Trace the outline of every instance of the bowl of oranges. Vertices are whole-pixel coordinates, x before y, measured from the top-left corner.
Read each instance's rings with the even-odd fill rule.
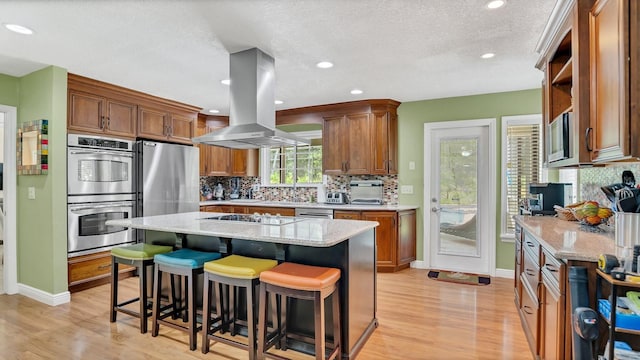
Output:
[[[574,216],[580,223],[591,226],[597,226],[601,224],[606,222],[613,214],[612,210],[606,207],[602,207],[595,201],[585,201],[583,204],[577,207],[571,208]]]

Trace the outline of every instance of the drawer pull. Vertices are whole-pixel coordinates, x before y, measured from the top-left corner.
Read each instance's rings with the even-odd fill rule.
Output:
[[[546,269],[551,272],[558,272],[558,269],[554,266],[556,265],[550,264],[545,264]]]
[[[534,243],[530,241],[526,241],[527,246],[531,247],[531,248],[535,247],[535,244]]]
[[[103,264],[98,266],[98,270],[102,270],[109,269],[111,266],[111,264]]]
[[[524,307],[523,305],[523,310],[525,313],[529,315],[533,315],[534,313],[531,308],[527,305],[525,305]]]
[[[526,267],[525,272],[528,276],[535,276],[537,275],[535,271],[527,268]]]

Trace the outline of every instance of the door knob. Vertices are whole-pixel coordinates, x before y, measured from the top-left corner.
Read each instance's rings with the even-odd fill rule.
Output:
[[[436,207],[432,207],[431,210],[432,212],[437,213],[441,210],[440,208]]]

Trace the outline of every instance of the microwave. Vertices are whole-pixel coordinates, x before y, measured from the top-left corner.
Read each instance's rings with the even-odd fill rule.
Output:
[[[547,140],[548,148],[548,161],[551,162],[567,159],[571,157],[571,140],[572,142],[570,131],[573,118],[573,112],[565,112],[556,117],[547,127],[548,142]]]

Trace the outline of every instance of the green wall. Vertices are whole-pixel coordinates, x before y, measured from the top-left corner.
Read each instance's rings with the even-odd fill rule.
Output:
[[[52,294],[56,294],[67,291],[67,262],[66,171],[66,153],[67,71],[56,67],[48,67],[19,78],[0,74],[0,103],[17,107],[18,125],[32,120],[49,119],[49,173],[45,175],[22,175],[17,177],[17,243],[18,283],[26,285]],[[35,187],[36,199],[27,200],[28,187]]]
[[[501,140],[501,116],[532,114],[541,113],[541,89],[528,90],[429,100],[403,103],[398,107],[399,129],[399,185],[413,185],[414,193],[410,195],[401,194],[399,199],[401,204],[419,205],[417,224],[417,256],[418,260],[424,260],[423,240],[424,178],[424,124],[434,122],[494,118],[498,119],[496,139]],[[499,237],[500,233],[500,208],[496,212],[496,268],[501,269],[514,269],[514,244],[502,242]],[[496,149],[498,158],[496,160],[498,181],[496,185],[497,204],[501,204],[500,191],[503,177],[501,173],[501,146],[499,142]],[[415,162],[415,170],[409,170],[409,161]]]
[[[4,74],[0,74],[0,104],[10,106],[17,107],[18,103],[19,88],[18,84],[20,79]]]

